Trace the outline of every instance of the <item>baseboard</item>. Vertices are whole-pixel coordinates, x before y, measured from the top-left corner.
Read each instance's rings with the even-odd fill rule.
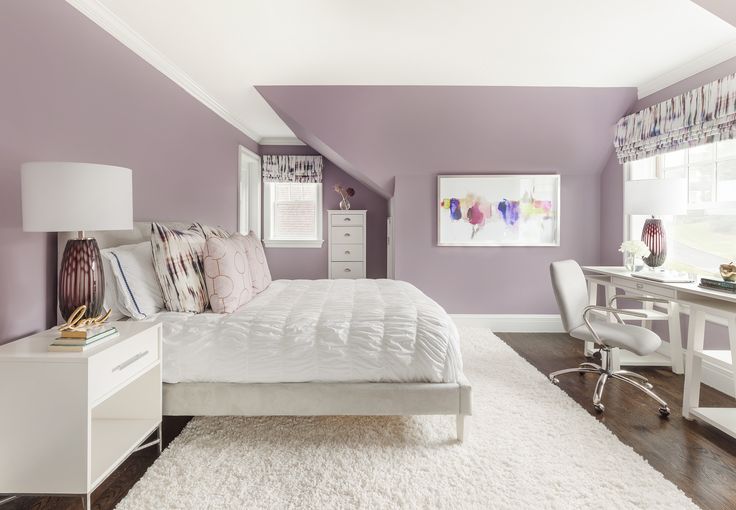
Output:
[[[494,332],[506,332],[555,333],[564,332],[560,316],[555,314],[450,314],[453,319],[458,326],[480,327],[490,329]]]
[[[703,360],[702,371],[702,383],[732,397],[736,397],[736,390],[734,382],[734,376],[732,372],[722,367],[709,362],[707,360]]]

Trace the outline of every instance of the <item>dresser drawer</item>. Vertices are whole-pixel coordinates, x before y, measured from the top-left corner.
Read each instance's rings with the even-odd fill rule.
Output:
[[[331,229],[331,242],[335,244],[350,244],[363,243],[363,227],[360,226],[356,227],[333,227]]]
[[[657,297],[670,298],[676,298],[676,291],[647,281],[642,279],[632,279],[613,277],[611,282],[615,287],[633,291],[634,292],[643,295],[649,295]]]
[[[335,279],[339,278],[352,279],[364,278],[365,276],[363,268],[363,262],[331,262],[331,278]]]
[[[158,334],[160,326],[147,330],[107,348],[101,352],[96,354],[89,359],[89,390],[90,400],[94,401],[118,387],[130,379],[138,375],[145,369],[160,359]]]
[[[331,216],[332,226],[363,226],[364,215],[360,214],[335,214]]]
[[[363,261],[363,244],[333,244],[331,247],[331,261]]]

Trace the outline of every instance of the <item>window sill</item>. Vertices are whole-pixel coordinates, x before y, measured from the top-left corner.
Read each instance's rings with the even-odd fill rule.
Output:
[[[266,248],[321,248],[323,244],[324,240],[270,240],[264,239],[263,243]]]

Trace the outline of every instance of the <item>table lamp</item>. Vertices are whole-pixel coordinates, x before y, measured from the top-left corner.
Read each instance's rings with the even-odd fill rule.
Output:
[[[647,246],[651,252],[649,256],[642,259],[651,268],[657,268],[664,264],[667,255],[666,234],[662,220],[654,216],[671,215],[681,215],[687,213],[688,197],[687,179],[677,178],[673,179],[650,179],[625,181],[625,199],[624,210],[627,215],[652,215],[644,223],[641,239]]]
[[[70,162],[29,162],[23,164],[21,169],[22,207],[23,230],[30,232],[78,232],[77,239],[70,239],[65,246],[61,263],[58,282],[58,303],[62,317],[66,320],[79,305],[87,305],[86,317],[96,317],[102,312],[105,285],[100,252],[96,240],[85,236],[85,230],[131,230],[133,226],[132,203],[132,173],[130,169],[115,166]]]

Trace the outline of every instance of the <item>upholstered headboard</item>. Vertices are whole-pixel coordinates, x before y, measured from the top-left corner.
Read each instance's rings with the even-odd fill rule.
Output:
[[[86,231],[85,235],[96,239],[100,249],[129,244],[139,243],[150,240],[151,220],[144,222],[134,222],[134,229],[126,231]],[[76,232],[63,232],[58,234],[57,248],[58,252],[57,267],[60,262],[62,257],[63,251],[67,241],[76,237]],[[160,222],[165,225],[177,228],[188,228],[191,224],[191,222],[186,223],[182,222]]]

